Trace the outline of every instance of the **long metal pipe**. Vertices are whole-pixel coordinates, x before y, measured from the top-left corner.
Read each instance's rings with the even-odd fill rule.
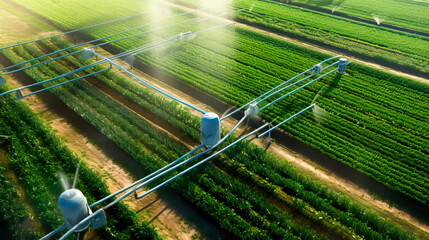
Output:
[[[20,91],[20,90],[31,87],[50,82],[69,75],[79,72],[97,65],[100,64],[108,62],[108,60],[103,60],[96,62],[79,68],[63,74],[59,76],[46,80],[28,85],[15,89],[5,92],[0,94],[0,96],[14,92]],[[130,50],[126,52],[115,55],[109,58],[110,59],[114,59],[119,58],[123,56],[137,52],[139,52],[148,51],[161,46],[156,46],[142,50],[140,50],[144,47],[147,47],[147,45],[154,45],[154,43],[150,43],[142,47],[137,48],[137,50],[135,49]],[[170,43],[172,42],[168,42],[166,43]],[[163,45],[164,44],[160,45],[163,46]],[[172,36],[175,37],[177,36]]]
[[[322,75],[307,83],[292,91],[280,97],[266,105],[260,109],[261,111],[266,108],[277,102],[282,99],[283,99],[288,96],[307,86],[320,79],[327,75],[328,75],[338,70],[338,67]]]
[[[88,74],[85,75],[77,78],[60,83],[46,88],[41,89],[25,95],[22,95],[21,98],[24,98],[41,92],[57,87],[73,82],[90,76],[103,72],[104,72],[111,69],[113,67],[109,67],[109,68],[104,69]]]
[[[128,29],[117,33],[100,38],[89,41],[61,49],[48,54],[20,63],[16,64],[0,69],[0,71],[2,71],[15,67],[40,59],[46,57],[71,49],[77,47],[87,44],[93,43],[94,42],[99,41],[119,35],[124,33],[151,25],[165,20],[183,15],[188,14],[192,12],[199,11],[197,10],[189,12],[163,18],[157,21],[153,21],[149,23]]]
[[[268,91],[264,93],[258,97],[250,101],[244,105],[238,108],[226,115],[220,119],[221,121],[227,118],[246,107],[255,102],[279,88],[290,82],[295,79],[299,77],[312,70],[314,68],[312,67],[308,69],[295,76],[280,84]],[[324,60],[318,63],[318,64],[322,64],[330,60],[341,57],[341,55],[338,55]]]
[[[281,122],[275,126],[266,131],[259,135],[258,134],[258,138],[262,137],[268,133],[269,133],[280,126],[296,117],[297,116],[314,107],[315,105],[316,104],[312,104],[307,107],[296,113],[290,117],[285,120]]]
[[[205,21],[214,18],[242,11],[244,10],[242,9],[235,11],[211,16],[203,19],[195,18],[176,23],[165,26],[160,27],[150,30],[135,34],[121,38],[109,41],[92,46],[91,46],[86,49],[91,49],[97,47],[135,37],[138,36],[150,33],[167,28],[191,22],[198,20],[199,21]],[[85,50],[80,50],[71,53],[54,58],[29,66],[11,71],[5,73],[2,75],[6,75],[21,71],[30,68],[43,64],[60,59],[65,57],[79,53]],[[53,53],[45,55],[29,61],[18,64],[16,65],[20,65],[45,57],[64,50],[59,50]],[[174,17],[185,15],[199,11],[204,10],[209,8],[204,8],[195,10],[177,15],[172,17]],[[113,36],[106,37],[94,40],[92,42],[108,38]],[[152,23],[144,25],[145,26],[153,24],[164,20],[156,21]],[[66,48],[64,49],[69,49],[77,46],[75,46]],[[114,36],[122,33],[118,33],[113,35]],[[14,67],[11,66],[7,68]],[[79,44],[82,45],[84,44]]]
[[[116,66],[126,73],[134,78],[147,86],[152,89],[176,101],[193,109],[200,112],[200,113],[205,114],[205,111],[202,110],[191,104],[177,98],[159,89],[147,82],[143,80],[128,70],[124,68],[118,64],[110,60],[102,55],[95,53],[95,55],[105,59],[109,61],[111,64]]]
[[[121,38],[95,45],[87,48],[89,49],[108,44],[123,40],[137,36],[153,32],[162,29],[169,27],[187,23],[188,22],[196,20],[194,19],[190,19],[192,20],[188,20],[181,22],[162,27],[156,28],[151,30]],[[85,51],[83,49],[54,58],[41,62],[25,67],[10,71],[7,72],[2,75],[14,74],[13,73],[28,69],[43,64],[58,60],[59,59],[76,54]]]
[[[152,173],[142,178],[128,186],[114,193],[109,195],[98,201],[90,205],[90,208],[96,207],[96,206],[113,197],[117,195],[142,182],[155,175],[156,175],[164,170],[169,168],[182,160],[191,154],[195,152],[204,146],[205,145],[201,144],[179,158]]]
[[[100,26],[111,23],[127,19],[142,15],[144,15],[155,11],[155,10],[153,11],[140,13],[135,15],[129,16],[122,18],[117,19],[106,22],[101,23],[78,29],[73,30],[59,34],[58,34],[51,36],[42,38],[35,40],[29,41],[22,43],[17,44],[4,47],[1,47],[0,50],[1,50],[18,46],[36,42],[52,38],[56,37],[61,36],[79,31],[80,31],[95,27]],[[161,10],[156,10],[158,11],[160,11]]]
[[[287,89],[292,86],[297,85],[297,84],[302,82],[313,76],[314,75],[310,75],[294,83],[280,89],[266,96],[262,99],[257,102],[257,104],[259,104],[267,99],[272,96]],[[330,67],[338,63],[338,61],[334,63],[328,66]],[[327,67],[323,69],[329,68]]]
[[[126,197],[133,193],[144,186],[161,177],[165,174],[170,172],[183,165],[193,160],[194,159],[199,157],[214,149],[227,139],[246,118],[246,115],[220,140],[220,141],[211,147],[200,153],[180,163],[173,167],[168,169],[157,175],[147,180],[131,190],[109,204],[104,208],[107,208],[115,204]]]

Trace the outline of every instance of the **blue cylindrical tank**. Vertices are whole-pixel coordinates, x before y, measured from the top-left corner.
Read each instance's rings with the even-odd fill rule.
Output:
[[[63,192],[60,196],[58,200],[58,205],[68,227],[71,228],[77,224],[82,220],[91,214],[92,212],[87,203],[86,197],[84,196],[82,192],[76,189],[70,189]],[[90,222],[81,227],[75,231],[83,231],[89,226]]]
[[[347,59],[345,58],[340,58],[338,65],[338,71],[340,74],[344,74],[346,69],[347,63]]]
[[[85,60],[87,60],[95,56],[95,53],[93,49],[85,48],[84,49],[81,53],[82,58]]]
[[[312,71],[312,75],[314,75],[318,74],[322,72],[322,66],[319,64],[315,64],[317,65],[313,66]]]
[[[214,113],[210,112],[208,112],[202,116],[201,123],[201,134],[202,144],[203,144],[207,147],[211,147],[218,143],[220,140],[220,120],[218,115]]]

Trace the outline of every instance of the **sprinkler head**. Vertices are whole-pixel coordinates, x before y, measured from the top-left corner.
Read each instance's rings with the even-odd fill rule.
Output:
[[[344,74],[346,69],[347,63],[347,59],[345,58],[340,58],[338,65],[338,71],[340,74]]]
[[[258,108],[257,103],[251,103],[248,108],[248,109],[245,110],[245,116],[249,117],[251,116],[255,116],[257,115],[259,111],[259,106]]]
[[[84,60],[87,60],[95,56],[95,51],[91,49],[87,48],[84,48],[83,53],[82,51],[81,55]]]
[[[58,199],[58,205],[68,227],[71,228],[78,224],[81,221],[91,214],[93,214],[87,203],[86,197],[84,196],[82,192],[76,189],[68,189],[62,193]],[[89,226],[89,222],[76,230],[78,232],[85,230]]]
[[[322,72],[322,68],[321,64],[316,64],[312,69],[312,75],[314,75],[318,74]]]

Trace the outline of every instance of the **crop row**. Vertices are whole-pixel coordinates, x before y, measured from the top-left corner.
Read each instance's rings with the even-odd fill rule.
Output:
[[[407,233],[394,226],[394,224],[388,223],[392,229],[393,230],[387,231],[389,230],[384,230],[379,226],[383,226],[383,224],[374,222],[374,219],[376,215],[372,213],[368,213],[368,215],[372,218],[368,220],[362,220],[362,223],[360,223],[360,226],[356,221],[356,219],[352,221],[349,217],[348,222],[343,219],[339,218],[342,216],[346,216],[350,217],[349,210],[348,208],[342,209],[342,211],[335,208],[336,207],[330,206],[331,211],[329,214],[334,216],[334,219],[341,219],[341,223],[345,222],[351,229],[358,229],[358,234],[362,234],[367,237],[373,239],[377,239],[376,235],[380,237],[380,234],[372,231],[372,230],[365,225],[369,222],[370,224],[374,224],[378,227],[378,231],[382,231],[382,234],[388,234],[385,232],[395,232],[394,235],[399,236],[407,236]],[[317,204],[317,202],[324,201],[325,197],[321,198],[318,197],[317,194],[313,193],[308,193],[306,194],[312,196],[313,202],[310,203],[310,206],[316,206],[312,204]],[[248,154],[242,154],[245,155],[253,154],[258,151],[257,150],[253,148],[249,148],[244,151]],[[364,211],[363,209],[355,206],[346,200],[342,200],[347,204],[350,204],[346,206],[348,206],[352,205],[355,211],[357,208],[360,212]],[[127,90],[131,91],[136,86],[129,85]],[[236,147],[240,150],[235,149],[233,150],[236,156],[236,151],[240,152],[241,147]],[[249,173],[251,175],[260,174],[260,173],[253,171]],[[254,162],[254,159],[245,162],[247,166],[249,163]],[[263,159],[267,157],[259,151],[259,154],[261,154]],[[360,215],[357,219],[361,218],[365,219],[364,215]],[[301,208],[300,208],[303,213],[305,215],[305,211]],[[297,197],[301,198],[302,198],[302,195],[298,195]],[[264,168],[263,165],[255,164]],[[265,175],[263,177],[265,178],[270,177]],[[331,196],[329,196],[333,199],[335,199],[335,197]],[[258,181],[255,181],[256,185],[258,184]],[[318,188],[313,188],[313,192],[316,189]],[[310,184],[306,181],[306,185]],[[223,195],[221,196],[225,196],[225,191]],[[273,176],[277,176],[274,173]],[[260,187],[264,189],[264,186]],[[293,195],[297,195],[295,192]],[[305,203],[304,206],[308,206]],[[299,208],[297,204],[296,208]],[[333,211],[334,211],[334,213],[330,213]],[[361,221],[361,220],[358,220],[358,222]],[[225,160],[223,161],[227,161],[229,160]],[[244,159],[246,159],[245,156]]]
[[[425,14],[428,10],[428,5],[423,2],[412,2],[406,1],[402,2],[380,1],[375,2],[370,0],[352,1],[333,1],[332,4],[320,4],[320,1],[292,0],[294,1],[280,0],[275,1],[286,3],[292,3],[296,4],[309,5],[327,10],[346,14],[350,16],[362,18],[376,22],[374,18],[379,17],[382,26],[386,24],[401,26],[410,29],[416,29],[421,31],[428,32],[427,24],[426,23],[428,18]],[[334,6],[338,7],[336,10]]]
[[[338,18],[331,15],[292,6],[287,6],[273,2],[260,0],[256,1],[242,0],[233,1],[233,6],[238,9],[252,9],[252,11],[243,11],[235,15],[238,19],[271,28],[278,31],[322,42],[322,43],[337,47],[368,56],[377,58],[384,61],[393,62],[423,71],[429,71],[426,64],[427,60],[428,38],[379,27],[363,23],[353,22],[346,19]],[[192,0],[174,0],[180,4],[190,5],[194,7],[198,7],[198,1]]]
[[[357,155],[350,155],[345,159],[339,159],[347,163],[354,162],[356,157],[372,160],[373,153],[380,155],[379,161],[388,163],[393,173],[395,168],[407,179],[412,178],[419,182],[425,181],[427,174],[417,172],[409,174],[408,167],[426,170],[419,164],[412,163],[425,163],[427,154],[423,152],[427,143],[427,125],[416,119],[410,120],[414,112],[423,119],[428,117],[419,114],[425,111],[418,112],[403,107],[401,102],[390,100],[390,104],[404,111],[403,113],[366,100],[366,96],[360,96],[341,91],[350,82],[365,78],[367,75],[360,75],[351,68],[350,75],[343,76],[336,89],[329,89],[329,95],[319,100],[321,105],[330,111],[332,105],[332,111],[339,109],[329,102],[333,100],[338,104],[350,107],[348,111],[341,109],[344,120],[340,119],[355,134],[353,138],[340,132],[330,130],[329,134],[322,139],[319,146],[325,142],[330,142],[333,148],[332,140],[338,142],[349,141],[349,146],[360,149],[355,152],[368,153],[367,157],[361,154]],[[165,59],[159,59],[149,56],[141,57],[147,62],[157,66],[175,76],[237,105],[242,104],[263,90],[251,81],[251,77],[255,78],[260,86],[268,86],[277,77],[261,73],[247,65],[242,65],[224,57],[220,58],[210,53],[194,50],[189,50],[177,50],[171,54],[171,58]],[[373,169],[383,169],[384,163],[370,168],[366,167],[367,172],[373,172],[371,175],[381,182],[388,180],[387,185],[398,185],[397,189],[413,197],[417,196],[422,203],[427,201],[425,194],[426,184],[417,184],[424,188],[420,190],[413,190],[414,180],[403,183],[401,177],[395,180],[396,173],[387,179],[378,174],[374,173]],[[372,134],[379,143],[392,142],[392,146],[386,151],[373,145],[363,147],[359,147],[359,136],[365,139],[368,133]],[[272,117],[268,116],[267,120],[271,120],[277,115],[282,115],[296,106],[290,101],[282,101],[271,113]],[[395,161],[404,162],[397,166],[391,164],[391,159],[382,155],[391,153],[391,149],[405,153],[403,158],[394,155]],[[404,144],[399,144],[389,140],[392,132],[396,132],[397,140],[402,135],[411,139]],[[415,99],[414,103],[417,109],[425,109],[423,94],[421,91],[419,97]],[[367,130],[367,126],[375,126],[373,122],[383,124],[391,130],[386,132],[374,128]],[[316,125],[309,129],[315,134],[327,131],[326,127]],[[295,95],[312,99],[311,92],[303,90]],[[210,59],[212,64],[221,66],[215,70],[208,68],[200,68],[205,65],[210,66],[206,59]],[[327,78],[326,83],[318,85],[319,89],[328,86],[332,79]],[[407,93],[407,89],[400,87],[397,93],[401,98],[403,92]],[[293,126],[298,130],[305,127],[298,123]],[[409,94],[417,94],[416,90],[409,90]],[[217,44],[210,49],[219,49]],[[302,139],[308,138],[308,136],[297,136]],[[376,78],[374,72],[371,80]],[[386,120],[392,123],[385,125]],[[208,43],[205,39],[200,42]],[[263,47],[260,41],[258,46]],[[296,98],[292,101],[297,102]],[[414,156],[418,156],[416,160]]]
[[[72,108],[106,135],[114,141],[140,163],[150,172],[155,170],[167,162],[172,160],[184,153],[184,149],[165,137],[129,111],[125,109],[84,82],[79,82],[71,86],[54,90],[62,93],[57,95]],[[210,192],[204,191],[198,187],[189,189],[183,192],[186,186],[192,186],[192,184],[184,179],[179,181],[177,189],[189,199],[214,218],[228,231],[237,236],[244,238],[251,238],[253,237],[262,238],[273,235],[275,229],[270,230],[262,229],[258,226],[254,226],[248,216],[243,216],[236,213],[233,206],[226,205],[214,198]],[[57,63],[53,63],[39,68],[43,71],[43,73],[38,70],[39,74],[59,74],[68,70],[65,66]],[[22,48],[15,50],[22,56],[30,57],[29,52],[34,53],[38,50],[33,46],[28,46],[25,53]],[[243,231],[251,227],[254,231],[246,233],[249,235],[243,235]],[[199,201],[198,195],[208,199],[206,201]],[[286,232],[287,231],[295,225],[287,224]],[[39,81],[42,79],[39,75],[33,77]],[[272,214],[265,217],[269,219],[275,215]],[[226,213],[230,218],[228,219],[223,218]],[[314,236],[310,232],[307,236]],[[246,199],[242,199],[239,201],[246,201]],[[217,208],[217,212],[212,210]]]
[[[30,110],[21,103],[17,102],[11,98],[3,98],[1,106],[1,127],[5,134],[9,135],[6,151],[12,168],[24,186],[26,193],[35,209],[38,216],[46,229],[54,229],[63,223],[63,220],[56,205],[56,199],[62,191],[57,177],[57,171],[62,170],[69,173],[74,171],[79,161],[58,139],[51,130],[44,126]],[[134,212],[130,210],[121,203],[109,211],[111,221],[103,230],[97,231],[99,235],[106,239],[112,239],[121,238],[122,234],[127,234],[139,236],[144,236],[150,239],[158,238],[154,230],[144,223],[139,223]],[[109,194],[107,187],[102,181],[100,177],[87,168],[85,164],[82,164],[80,171],[77,187],[82,191],[90,202]],[[19,217],[19,212],[11,214]],[[115,222],[121,224],[111,224]]]
[[[34,239],[38,238],[39,234],[35,231],[24,225],[24,221],[29,217],[26,209],[17,191],[6,175],[6,170],[0,165],[0,200],[1,198],[3,203],[0,207],[0,222],[5,232],[2,232],[3,237],[17,239]]]

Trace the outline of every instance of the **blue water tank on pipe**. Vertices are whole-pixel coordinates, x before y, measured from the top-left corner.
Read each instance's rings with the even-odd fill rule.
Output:
[[[60,196],[58,200],[58,205],[68,227],[71,228],[77,224],[82,220],[91,214],[92,212],[87,203],[87,199],[82,192],[76,189],[70,189],[63,192]],[[90,221],[88,223],[81,227],[76,230],[78,232],[85,230],[90,225]]]
[[[312,71],[312,75],[315,75],[321,73],[323,69],[322,68],[321,64],[317,64],[313,66]]]
[[[211,147],[218,143],[220,140],[220,121],[219,117],[216,113],[210,112],[203,114],[201,121],[201,138],[202,144],[203,144],[207,147]]]
[[[339,60],[338,67],[338,71],[340,74],[344,74],[346,69],[347,63],[347,59],[345,58],[340,58]]]
[[[84,49],[81,54],[82,58],[85,60],[87,60],[95,56],[95,51],[93,49],[85,48]]]

